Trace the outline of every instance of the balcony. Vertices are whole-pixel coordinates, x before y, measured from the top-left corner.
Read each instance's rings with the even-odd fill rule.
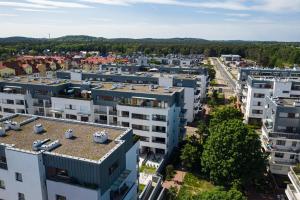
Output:
[[[43,102],[33,102],[33,106],[36,107],[44,107],[44,106]]]
[[[109,111],[109,115],[117,116],[117,111],[111,110]]]
[[[96,114],[103,115],[107,115],[107,111],[106,111],[95,109],[94,112]]]
[[[300,169],[297,167],[293,167],[289,168],[291,169],[289,173],[288,172],[288,176],[293,184],[293,185],[298,192],[300,191],[300,183],[299,179],[300,175]]]
[[[288,200],[298,200],[298,199],[295,193],[297,193],[297,192],[295,188],[292,184],[288,184],[287,186],[287,190],[286,188],[285,192],[288,198]]]
[[[264,123],[262,127],[262,132],[269,138],[278,138],[289,139],[300,140],[300,134],[289,133],[281,132],[272,132],[272,129],[266,127]]]
[[[58,175],[54,175],[50,176],[47,176],[47,179],[51,181],[58,182],[60,182],[72,185],[86,188],[94,190],[99,188],[98,187],[96,184],[85,183],[82,183],[78,182],[75,178],[71,177],[64,176]]]
[[[52,104],[50,103],[45,103],[45,107],[48,108],[52,107]]]

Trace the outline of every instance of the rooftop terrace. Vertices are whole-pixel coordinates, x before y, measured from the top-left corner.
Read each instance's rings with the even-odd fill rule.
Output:
[[[99,160],[112,149],[117,146],[118,142],[114,141],[120,136],[127,131],[125,128],[99,125],[98,124],[78,122],[65,120],[45,118],[27,115],[14,115],[8,119],[4,118],[0,120],[2,125],[4,121],[9,120],[17,122],[20,124],[20,130],[7,130],[5,136],[0,137],[0,143],[11,145],[12,143],[15,149],[16,148],[28,151],[35,152],[32,147],[34,141],[50,139],[50,140],[47,144],[59,139],[60,146],[50,151],[51,152],[59,154],[97,161]],[[93,135],[96,132],[107,131],[108,138],[107,142],[103,144],[94,142]],[[45,131],[38,134],[34,132],[34,126],[41,123]],[[65,132],[70,129],[72,129],[74,136],[70,139],[65,138]],[[24,123],[27,119],[28,123]]]
[[[153,94],[168,95],[172,95],[176,92],[179,92],[183,90],[183,88],[173,87],[166,88],[161,86],[153,85],[134,84],[116,83],[103,82],[103,83],[96,88],[94,89],[101,90],[105,90],[123,92],[142,93]]]
[[[272,100],[276,105],[286,107],[299,107],[300,109],[300,99],[298,98],[290,98],[278,97],[280,98],[276,97],[278,98],[272,98]]]
[[[27,83],[38,85],[54,85],[52,86],[63,84],[67,82],[68,81],[60,79],[46,78],[36,78],[29,76],[18,76],[11,78],[4,78],[0,80],[1,82],[14,83],[28,84]]]

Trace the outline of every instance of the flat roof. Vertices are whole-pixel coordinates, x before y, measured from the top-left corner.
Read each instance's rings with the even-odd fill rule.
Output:
[[[285,107],[300,107],[300,98],[290,98],[280,97],[278,98],[272,98],[272,101],[277,105],[279,105]]]
[[[69,81],[61,79],[56,79],[43,77],[37,78],[33,77],[29,75],[30,76],[17,76],[10,78],[5,78],[1,79],[2,82],[11,83],[31,84],[40,85],[58,85],[63,84],[69,82]]]
[[[10,130],[6,131],[6,136],[0,137],[0,143],[8,144],[9,145],[13,144],[15,148],[35,152],[32,148],[33,141],[40,140],[51,139],[47,144],[59,139],[60,146],[50,151],[50,152],[97,161],[101,159],[106,154],[117,145],[116,139],[121,135],[126,132],[127,129],[119,127],[105,126],[92,123],[76,122],[74,121],[50,118],[39,117],[35,116],[15,115],[8,119],[9,120],[21,123],[22,121],[32,119],[32,121],[23,125],[21,125],[20,130]],[[105,144],[95,143],[93,140],[93,133],[106,130],[108,134],[108,140]],[[45,131],[40,134],[36,134],[33,129],[35,124],[42,124]],[[74,136],[72,139],[65,139],[65,133],[68,129],[72,129]],[[3,117],[1,124],[5,121]]]
[[[153,94],[166,95],[172,95],[176,92],[179,92],[183,90],[183,88],[177,87],[170,87],[168,88],[160,86],[154,85],[153,84],[153,89],[149,89],[151,85],[147,84],[134,84],[106,82],[102,82],[101,85],[94,89],[100,90],[115,91],[122,92],[141,93]]]

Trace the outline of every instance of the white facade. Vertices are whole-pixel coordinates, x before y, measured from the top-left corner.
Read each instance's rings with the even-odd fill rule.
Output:
[[[39,154],[34,154],[24,151],[7,148],[5,150],[8,170],[0,169],[1,173],[0,179],[5,183],[5,189],[0,189],[0,197],[6,199],[18,199],[18,193],[24,193],[25,199],[40,200],[47,200],[46,193],[46,188],[44,183],[45,177],[45,172],[43,166],[42,156]],[[16,173],[19,173],[21,178],[20,180],[16,180]]]
[[[285,191],[286,197],[287,195],[288,200],[300,200],[300,187],[299,172],[299,168],[291,167],[289,172],[288,175],[289,178],[291,182],[291,184],[288,184],[286,189]]]
[[[242,110],[244,111],[245,115],[245,121],[248,123],[253,119],[260,122],[263,117],[265,108],[265,102],[264,98],[273,96],[274,97],[287,97],[298,96],[300,95],[300,91],[298,90],[293,90],[292,87],[292,83],[293,79],[265,79],[261,78],[263,79],[256,79],[259,80],[266,80],[265,84],[261,82],[251,84],[247,83],[247,86],[245,90],[243,90],[243,93],[247,94],[245,98],[242,99],[243,103]]]

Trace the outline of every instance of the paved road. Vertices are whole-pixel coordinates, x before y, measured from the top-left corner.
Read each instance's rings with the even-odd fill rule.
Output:
[[[232,90],[234,93],[236,88],[236,84],[235,80],[233,80],[221,63],[219,61],[217,58],[211,58],[211,61],[212,59],[214,65],[216,68],[226,80],[228,84],[228,85]]]

